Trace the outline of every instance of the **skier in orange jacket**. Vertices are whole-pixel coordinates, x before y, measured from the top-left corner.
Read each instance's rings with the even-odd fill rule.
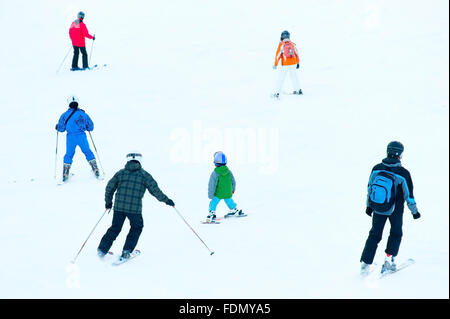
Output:
[[[296,72],[295,74],[295,69],[299,69],[299,63],[300,61],[298,51],[296,47],[295,43],[290,41],[290,33],[287,31],[282,31],[280,41],[276,53],[275,62],[273,68],[276,69],[281,60],[281,68],[277,80],[275,93],[273,95],[274,97],[279,98],[284,81],[287,74],[289,74],[292,82],[293,88],[294,89],[293,94],[303,94],[300,88]]]

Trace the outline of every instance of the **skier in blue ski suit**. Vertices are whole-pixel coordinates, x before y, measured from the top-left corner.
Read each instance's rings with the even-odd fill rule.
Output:
[[[63,181],[66,181],[69,175],[69,171],[75,154],[76,147],[79,146],[84,154],[92,169],[97,178],[100,176],[95,157],[89,146],[89,145],[85,131],[93,131],[94,127],[94,124],[90,117],[86,114],[84,110],[78,108],[78,100],[74,95],[68,98],[69,105],[69,109],[61,115],[57,125],[55,127],[58,132],[62,132],[67,131],[66,140],[66,153],[64,158]]]

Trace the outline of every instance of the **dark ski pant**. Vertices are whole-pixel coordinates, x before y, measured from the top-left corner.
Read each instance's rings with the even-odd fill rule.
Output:
[[[402,236],[403,210],[394,210],[394,212],[389,216],[382,215],[373,213],[372,222],[372,227],[370,231],[367,239],[365,245],[360,261],[364,262],[367,264],[372,264],[376,253],[377,247],[382,238],[383,230],[386,222],[389,218],[389,220],[391,227],[385,251],[388,254],[395,256],[397,256],[399,249],[401,241]]]
[[[82,54],[82,58],[83,68],[88,68],[88,57],[86,49],[86,47],[81,47],[73,46],[74,50],[74,53],[72,63],[72,68],[78,68],[78,64],[79,56],[80,50]]]
[[[128,218],[131,227],[126,239],[123,249],[132,252],[135,248],[143,228],[143,221],[142,214],[126,213],[118,211],[114,211],[112,225],[107,231],[103,237],[98,247],[102,252],[107,253],[111,247],[114,241],[120,233],[126,218]]]

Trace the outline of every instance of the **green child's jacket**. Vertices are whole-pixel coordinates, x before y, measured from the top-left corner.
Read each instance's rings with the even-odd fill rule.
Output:
[[[208,196],[211,200],[214,196],[220,199],[227,199],[232,197],[236,187],[235,179],[232,173],[226,165],[222,166],[216,167],[211,175],[209,182],[208,189]]]

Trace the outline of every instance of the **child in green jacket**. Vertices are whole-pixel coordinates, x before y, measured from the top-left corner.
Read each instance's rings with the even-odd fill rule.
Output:
[[[208,196],[211,200],[209,207],[209,214],[207,217],[207,222],[215,222],[216,218],[216,209],[219,202],[223,199],[231,211],[225,215],[225,218],[232,217],[241,217],[246,216],[239,208],[238,210],[236,204],[232,198],[236,188],[236,183],[233,175],[226,165],[227,161],[225,154],[221,152],[216,152],[214,155],[214,163],[216,167],[210,177],[208,189]]]

